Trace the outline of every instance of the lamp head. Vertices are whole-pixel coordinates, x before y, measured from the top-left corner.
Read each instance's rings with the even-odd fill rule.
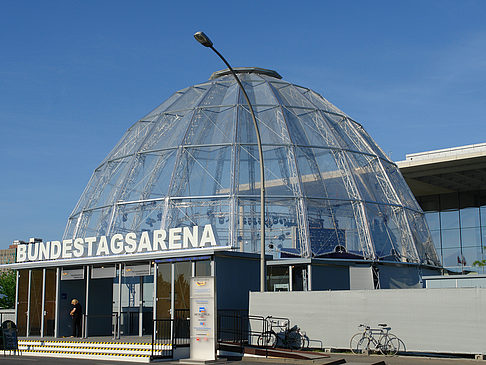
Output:
[[[213,45],[212,41],[209,38],[204,32],[197,32],[194,34],[194,38],[201,44],[206,47],[212,47]]]

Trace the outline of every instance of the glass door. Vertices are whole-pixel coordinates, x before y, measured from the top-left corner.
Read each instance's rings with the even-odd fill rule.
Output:
[[[56,297],[56,269],[46,269],[45,284],[44,312],[44,336],[54,336],[55,319]]]
[[[171,263],[163,263],[161,264],[157,264],[157,285],[156,292],[157,296],[156,305],[156,319],[171,319],[171,296],[172,290],[171,281],[172,283]]]

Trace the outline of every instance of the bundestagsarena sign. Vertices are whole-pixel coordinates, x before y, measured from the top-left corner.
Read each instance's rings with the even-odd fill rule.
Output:
[[[78,258],[85,257],[106,256],[161,251],[166,251],[217,246],[213,230],[212,225],[206,224],[201,231],[199,226],[172,228],[165,230],[155,230],[152,232],[144,231],[139,234],[132,232],[125,234],[115,234],[110,237],[106,236],[69,239],[58,241],[39,242],[27,244],[19,244],[17,247],[17,262]]]

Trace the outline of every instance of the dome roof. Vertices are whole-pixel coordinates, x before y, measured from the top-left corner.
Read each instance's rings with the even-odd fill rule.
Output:
[[[283,81],[276,71],[254,68],[241,68],[237,71],[253,106],[259,125],[264,154],[266,199],[266,251],[276,257],[294,256],[305,257],[356,257],[374,260],[387,260],[438,265],[438,259],[422,212],[395,164],[389,159],[360,125],[313,90]],[[133,125],[95,171],[68,221],[63,239],[131,232],[152,231],[156,229],[211,224],[218,244],[246,252],[259,252],[260,180],[256,135],[245,99],[231,74],[225,70],[214,73],[209,81],[180,90]]]

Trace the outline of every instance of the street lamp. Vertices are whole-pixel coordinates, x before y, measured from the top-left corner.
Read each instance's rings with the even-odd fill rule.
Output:
[[[213,44],[209,37],[202,32],[198,32],[194,34],[194,38],[202,45],[211,49],[217,54],[226,65],[228,67],[243,93],[250,111],[256,133],[259,153],[259,161],[261,182],[260,185],[260,200],[261,204],[260,211],[261,229],[260,236],[261,244],[260,267],[260,291],[265,292],[265,186],[263,153],[260,134],[254,111],[247,94],[242,84],[234,70],[226,60],[213,46]]]

